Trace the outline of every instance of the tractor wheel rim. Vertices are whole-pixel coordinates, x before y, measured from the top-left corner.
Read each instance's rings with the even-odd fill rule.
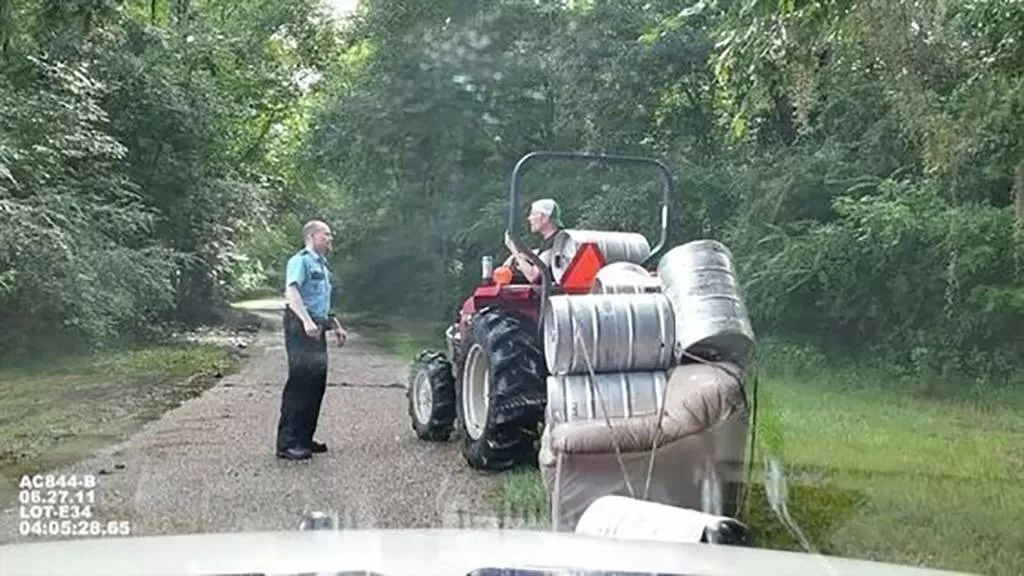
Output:
[[[414,383],[414,394],[415,402],[414,406],[417,418],[419,422],[424,424],[430,421],[433,404],[432,391],[429,384],[429,378],[427,373],[423,372],[418,375]]]
[[[473,345],[468,354],[463,381],[463,390],[462,399],[465,429],[471,439],[478,440],[482,435],[486,425],[489,401],[489,367],[480,345]]]

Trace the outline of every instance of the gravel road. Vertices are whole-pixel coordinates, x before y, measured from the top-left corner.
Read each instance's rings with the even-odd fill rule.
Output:
[[[453,444],[422,443],[415,438],[407,420],[404,388],[408,364],[371,346],[365,339],[353,333],[344,348],[331,347],[330,373],[317,435],[330,449],[308,461],[290,462],[275,457],[274,442],[281,392],[287,370],[279,312],[263,310],[264,326],[248,349],[250,355],[240,372],[224,378],[214,387],[163,416],[121,444],[104,449],[83,462],[55,473],[94,474],[98,480],[93,518],[103,521],[130,521],[132,535],[295,529],[301,513],[311,510],[335,511],[347,527],[365,528],[430,527],[453,526],[466,516],[458,510],[483,514],[488,508],[489,492],[496,488],[496,479],[469,470]],[[0,543],[38,537],[18,536],[18,507],[0,513]]]

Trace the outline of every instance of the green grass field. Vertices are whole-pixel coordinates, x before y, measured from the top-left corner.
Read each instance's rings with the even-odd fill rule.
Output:
[[[762,382],[768,415],[758,432],[779,440],[777,449],[794,478],[792,516],[821,550],[833,554],[994,574],[1018,574],[1024,571],[1024,534],[1019,521],[1024,515],[1024,423],[1021,393],[1009,391],[989,397],[923,398],[913,393],[882,389],[878,384],[854,388],[837,388],[835,379],[769,378]],[[765,526],[767,541],[781,548],[787,539],[773,527],[763,504],[751,511],[751,522]],[[799,502],[805,492],[808,503]]]
[[[444,332],[446,325],[442,322],[390,318],[371,314],[348,314],[341,317],[343,324],[369,339],[377,346],[403,359],[410,361],[425,349],[444,350],[445,341]]]
[[[10,504],[16,493],[16,479],[22,474],[55,468],[78,460],[95,449],[118,441],[145,423],[211,386],[217,373],[227,374],[238,365],[237,359],[228,348],[217,345],[183,343],[70,358],[25,366],[6,367],[0,370],[0,465],[0,507]]]
[[[972,391],[928,396],[920,392],[944,388],[891,378],[879,373],[829,368],[817,362],[814,368],[795,371],[773,366],[759,383],[758,460],[769,451],[777,456],[786,469],[789,514],[818,553],[987,574],[1024,574],[1024,444],[1024,390]],[[353,326],[384,348],[409,359],[425,347],[440,347],[442,326],[358,317],[351,319]],[[494,497],[495,511],[548,510],[548,498],[535,469],[523,469],[500,475]],[[758,547],[801,551],[797,540],[771,512],[761,485],[753,484],[743,519],[755,529]],[[753,469],[756,483],[762,476],[760,462]]]

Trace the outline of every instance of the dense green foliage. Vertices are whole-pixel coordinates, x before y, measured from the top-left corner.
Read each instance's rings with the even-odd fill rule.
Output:
[[[1024,317],[1024,246],[1018,225],[1024,213],[1024,9],[1020,2],[697,2],[681,11],[677,2],[590,1],[556,8],[556,3],[442,1],[419,3],[369,1],[346,34],[349,49],[328,75],[330,90],[312,131],[310,166],[336,197],[331,207],[343,228],[343,295],[351,308],[448,315],[474,281],[480,253],[505,254],[500,245],[511,167],[518,157],[533,149],[578,149],[659,156],[676,169],[680,190],[673,202],[672,243],[710,236],[727,242],[739,261],[757,331],[903,366],[916,377],[966,375],[1004,382],[1021,363]],[[648,176],[583,180],[580,172],[566,167],[540,174],[530,194],[556,194],[565,204],[570,226],[655,232],[657,197]]]
[[[1004,383],[1024,361],[1024,241],[1024,5],[1014,0],[925,3],[866,0],[691,2],[600,0],[571,2],[367,0],[344,26],[319,15],[315,0],[4,1],[0,18],[0,317],[4,352],[53,344],[55,333],[70,342],[102,343],[172,321],[205,321],[225,298],[265,285],[276,290],[301,221],[319,215],[335,225],[339,305],[362,312],[393,311],[424,317],[447,317],[474,282],[482,253],[502,257],[509,177],[514,161],[533,149],[570,149],[654,155],[677,170],[670,243],[711,236],[726,242],[737,256],[757,332],[903,367],[914,376],[968,376]],[[657,232],[657,180],[651,175],[581,166],[538,169],[527,182],[527,195],[550,194],[562,199],[569,226]]]
[[[255,251],[281,240],[276,231],[296,227],[285,215],[294,206],[293,163],[307,98],[301,74],[335,59],[337,34],[327,18],[313,19],[320,3],[315,0],[210,1],[6,0],[0,4],[0,326],[0,350],[5,356],[55,349],[55,343],[97,345],[149,335],[153,328],[172,321],[201,322],[215,320],[219,302],[260,279]]]

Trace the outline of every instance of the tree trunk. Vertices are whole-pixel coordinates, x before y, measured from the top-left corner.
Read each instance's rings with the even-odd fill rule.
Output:
[[[1016,168],[1014,182],[1012,190],[1015,202],[1016,219],[1018,227],[1024,229],[1024,159],[1021,159],[1018,163]]]

